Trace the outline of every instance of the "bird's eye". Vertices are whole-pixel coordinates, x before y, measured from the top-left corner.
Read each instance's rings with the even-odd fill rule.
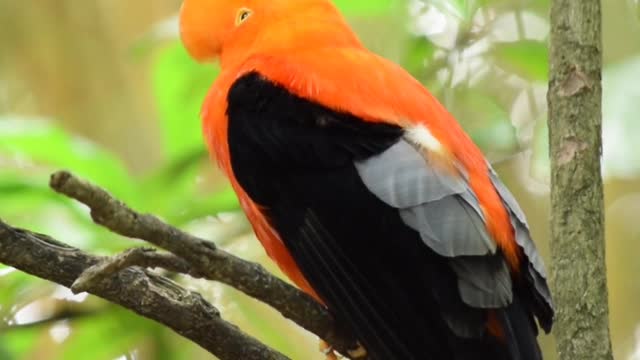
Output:
[[[238,12],[236,18],[235,24],[238,26],[248,19],[251,16],[252,12],[253,11],[247,8],[241,8]]]

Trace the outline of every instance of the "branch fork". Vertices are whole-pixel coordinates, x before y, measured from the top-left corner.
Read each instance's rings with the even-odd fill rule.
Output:
[[[91,255],[46,236],[15,228],[0,221],[0,262],[37,276],[71,288],[74,293],[87,292],[97,295],[165,325],[198,344],[222,360],[287,359],[284,355],[252,338],[221,318],[218,310],[196,293],[185,289],[167,278],[146,270],[156,268],[225,283],[274,308],[287,318],[326,341],[331,348],[352,359],[367,360],[366,352],[351,350],[362,349],[355,337],[334,321],[327,309],[305,293],[271,274],[258,264],[243,260],[216,247],[213,243],[184,232],[163,222],[155,216],[136,212],[104,190],[63,170],[51,176],[50,185],[53,190],[87,205],[91,210],[91,216],[94,222],[120,235],[143,240],[165,251],[144,247],[131,249],[111,257],[99,257]]]

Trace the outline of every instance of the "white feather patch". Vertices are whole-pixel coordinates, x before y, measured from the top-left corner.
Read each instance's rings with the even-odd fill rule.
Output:
[[[409,141],[429,151],[435,152],[441,154],[444,150],[443,146],[424,125],[420,125],[409,129],[406,131],[405,136]]]

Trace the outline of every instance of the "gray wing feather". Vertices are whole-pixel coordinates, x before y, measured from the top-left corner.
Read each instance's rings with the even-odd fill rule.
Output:
[[[537,251],[534,243],[531,237],[524,213],[515,199],[515,198],[499,178],[495,171],[490,167],[490,177],[496,189],[509,211],[511,216],[511,221],[512,225],[515,230],[515,238],[517,243],[523,250],[533,267],[543,278],[547,277],[543,262]]]
[[[511,223],[515,230],[515,239],[518,244],[523,250],[528,259],[532,266],[543,278],[547,277],[546,271],[542,260],[535,247],[535,245],[531,237],[530,233],[526,224],[521,222],[518,220],[514,220],[514,215],[511,216],[512,219]]]
[[[367,188],[381,200],[398,209],[404,222],[419,233],[425,244],[438,254],[451,259],[451,266],[458,278],[458,287],[462,300],[470,306],[480,308],[494,308],[508,305],[512,300],[513,293],[511,276],[507,265],[501,256],[495,256],[498,247],[487,231],[484,216],[477,198],[464,177],[455,177],[428,165],[423,155],[405,140],[401,140],[381,154],[355,163],[360,176]],[[552,306],[550,293],[545,279],[546,275],[542,261],[536,250],[528,229],[524,213],[513,196],[499,179],[492,169],[490,175],[496,189],[509,211],[517,242],[529,260],[529,274],[537,293],[541,296],[551,310]]]
[[[415,148],[405,141],[399,141],[384,152],[378,155],[362,161],[357,161],[355,165],[369,190],[386,203],[397,208],[402,208],[414,206],[443,198],[448,195],[464,192],[467,186],[464,180],[441,173],[430,167],[425,165],[425,160]]]
[[[400,215],[407,225],[419,232],[424,242],[437,253],[446,257],[481,255],[491,254],[495,253],[497,248],[495,243],[487,232],[486,228],[482,219],[463,199],[456,195],[451,195],[441,199],[408,208],[400,208]]]
[[[485,217],[483,212],[481,210],[479,202],[475,194],[471,189],[467,188],[465,192],[458,194],[461,198],[465,200],[468,205],[473,209],[478,216],[482,219],[483,223],[483,229],[484,227]]]
[[[480,257],[475,256],[473,257],[457,257],[452,259],[450,263],[458,278],[458,287],[462,300],[467,304],[475,307],[486,308],[496,308],[512,302],[512,283],[510,273],[507,265],[501,256]]]
[[[419,233],[427,246],[440,255],[451,259],[451,265],[458,278],[458,286],[462,301],[473,307],[480,308],[499,307],[508,305],[512,298],[511,280],[509,270],[504,261],[489,260],[501,258],[491,256],[497,252],[496,243],[488,233],[484,221],[484,217],[477,199],[464,177],[455,177],[429,166],[417,149],[405,141],[401,140],[381,154],[355,164],[361,178],[369,190],[384,202],[398,209],[404,222]],[[459,330],[452,319],[449,325]]]
[[[515,231],[515,239],[517,243],[522,249],[529,261],[528,270],[535,288],[538,293],[545,301],[550,308],[553,308],[553,303],[546,279],[547,275],[542,259],[539,254],[531,237],[525,215],[515,198],[500,179],[495,171],[490,166],[490,177],[496,189],[509,211],[512,225]]]
[[[502,199],[509,209],[517,218],[523,224],[527,225],[526,216],[513,195],[499,178],[497,174],[493,168],[489,165],[490,173],[490,177],[496,190]]]

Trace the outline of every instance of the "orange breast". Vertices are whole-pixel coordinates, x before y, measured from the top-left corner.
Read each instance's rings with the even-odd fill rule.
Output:
[[[227,130],[228,122],[226,114],[227,105],[226,94],[233,83],[242,72],[234,72],[226,71],[219,76],[209,93],[205,102],[202,113],[203,123],[203,130],[208,148],[222,169],[228,177],[240,201],[241,206],[251,224],[258,239],[261,243],[269,257],[276,263],[286,276],[300,288],[322,303],[322,301],[304,277],[282,241],[258,205],[253,202],[237,182],[233,173],[231,166],[227,140]]]

